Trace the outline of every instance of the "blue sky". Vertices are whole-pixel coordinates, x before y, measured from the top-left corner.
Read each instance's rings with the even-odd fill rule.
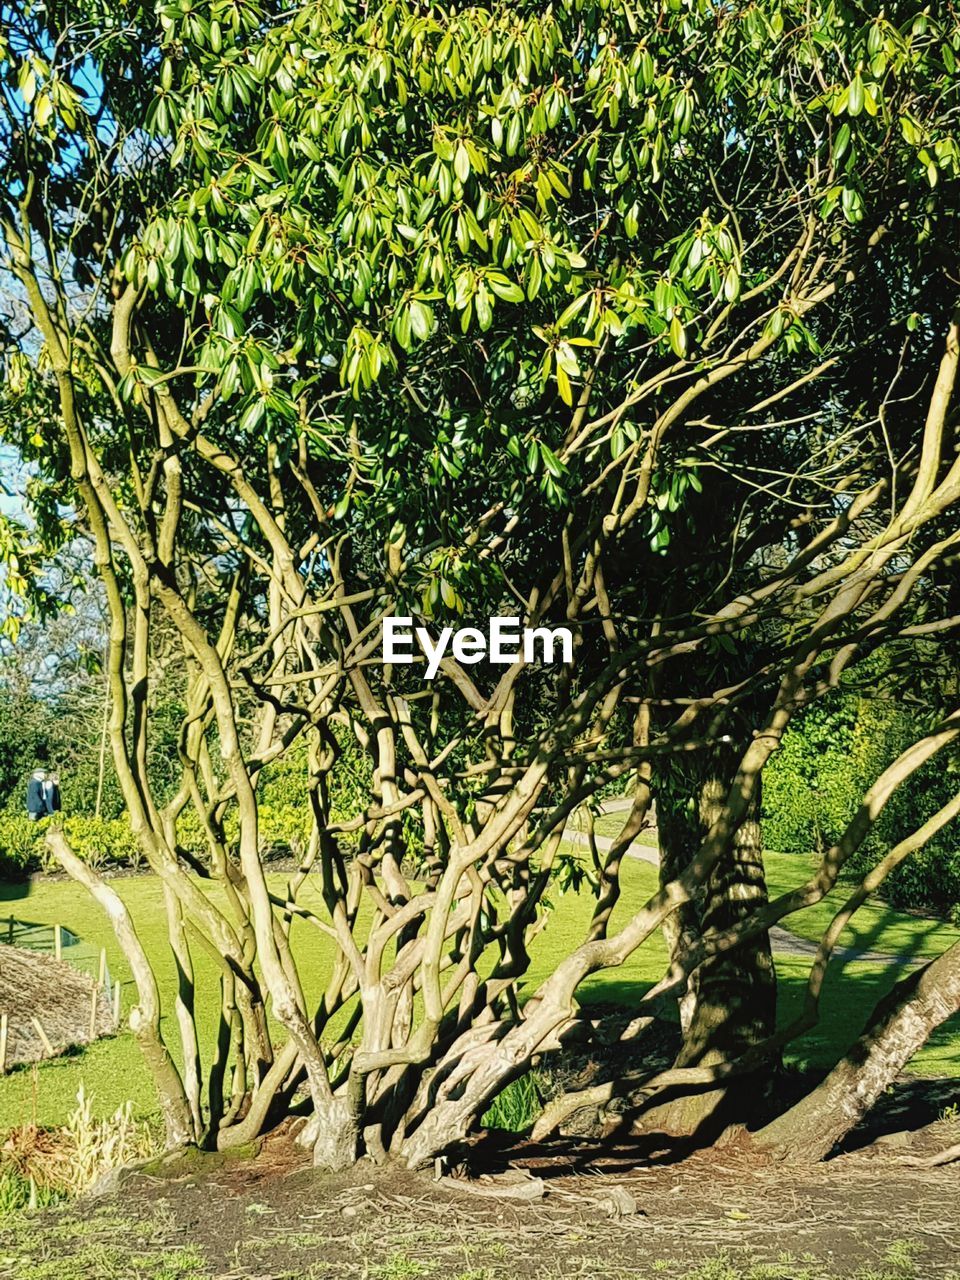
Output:
[[[22,514],[21,494],[24,477],[22,467],[16,451],[10,445],[0,445],[0,476],[2,480],[0,487],[0,514],[9,516]]]

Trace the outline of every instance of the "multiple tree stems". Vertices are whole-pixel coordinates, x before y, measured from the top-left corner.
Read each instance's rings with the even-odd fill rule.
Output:
[[[487,754],[473,766],[480,788],[470,816],[456,806],[448,762],[456,742],[435,742],[387,671],[375,681],[368,663],[389,598],[360,620],[342,538],[325,539],[331,573],[320,589],[307,587],[276,496],[257,493],[240,462],[182,417],[168,385],[157,388],[154,407],[168,454],[161,466],[165,498],[155,486],[137,529],[118,504],[76,411],[69,343],[36,286],[23,241],[17,261],[57,371],[63,427],[110,610],[111,745],[128,809],[151,866],[161,876],[179,985],[176,1009],[184,1066],[178,1075],[160,1038],[156,988],[132,928],[110,892],[52,835],[53,853],[107,906],[141,990],[135,1026],[161,1093],[170,1142],[200,1141],[227,1146],[268,1122],[295,1079],[305,1082],[313,1108],[308,1133],[319,1163],[342,1167],[365,1149],[423,1165],[467,1133],[491,1098],[573,1023],[576,988],[589,973],[621,963],[661,924],[671,930],[674,968],[698,979],[686,1004],[684,1049],[667,1084],[725,1077],[753,1048],[773,1046],[771,960],[765,925],[828,888],[898,782],[958,732],[952,723],[923,741],[868,797],[840,848],[829,852],[811,890],[767,908],[757,842],[756,812],[762,771],[807,691],[808,677],[832,647],[829,685],[860,650],[856,636],[889,630],[908,594],[901,584],[884,587],[889,564],[956,498],[960,463],[939,478],[927,460],[939,454],[955,371],[953,327],[928,412],[920,466],[899,512],[864,541],[850,540],[857,519],[871,510],[870,492],[772,577],[696,625],[628,645],[610,619],[608,662],[581,689],[560,689],[555,720],[518,754],[511,729],[524,668],[516,663],[487,697],[451,658],[444,664],[450,690],[464,698]],[[607,935],[622,848],[642,820],[659,751],[686,750],[697,715],[686,708],[657,740],[642,724],[627,749],[593,757],[569,752],[574,741],[598,741],[637,663],[649,668],[780,609],[803,607],[820,601],[783,668],[778,691],[746,749],[701,785],[701,833],[674,859],[666,807],[663,887],[617,934]],[[243,748],[235,676],[239,610],[224,611],[219,637],[209,637],[171,566],[183,511],[181,449],[223,477],[263,538],[269,559],[241,545],[266,578],[271,603],[260,676],[253,677],[255,655],[243,653],[244,677],[260,702],[255,747]],[[336,750],[334,726],[343,725],[370,751],[374,786],[355,854],[342,847],[343,827],[329,815],[324,766],[316,765],[311,791],[326,919],[299,900],[307,866],[279,902],[269,887],[260,853],[256,784],[263,763],[303,731]],[[616,852],[603,867],[603,891],[592,931],[520,1010],[515,994],[565,821],[575,808],[626,767],[639,769],[637,799]],[[182,743],[183,786],[165,809],[156,802],[145,770],[151,627],[158,607],[178,631],[192,675]],[[583,569],[535,587],[526,606],[531,623],[563,592],[570,622],[586,604],[603,607],[608,530],[630,521],[616,506],[600,532],[577,535]],[[191,936],[223,957],[223,1009],[204,1117],[192,978]],[[282,917],[311,918],[335,940],[338,958],[321,1008],[307,1010]],[[222,886],[223,905],[206,896],[177,854],[177,821],[185,805],[193,805],[208,835],[209,859],[202,872]],[[403,812],[415,805],[423,817],[427,879],[415,886],[404,868]],[[123,376],[137,314],[137,293],[129,286],[115,306],[113,355]],[[360,1015],[361,1040],[326,1050],[322,1035],[334,1014],[350,1006]],[[666,420],[647,438],[631,506],[641,510]],[[684,1102],[686,1128],[714,1105],[703,1092]],[[700,716],[738,698],[720,688],[695,707]],[[223,819],[229,807],[237,816],[236,854],[224,844]],[[278,1052],[263,1014],[267,1001],[288,1042]],[[568,761],[566,787],[548,792],[548,780],[560,761]],[[696,941],[681,920],[699,898]],[[294,702],[283,679],[294,673],[307,698]],[[364,898],[374,913],[365,933],[358,924]],[[480,963],[491,946],[500,953],[490,973]],[[119,557],[132,594],[120,587]],[[233,1062],[230,1103],[223,1089]]]
[[[728,1096],[728,1084],[754,1076],[815,1022],[823,975],[843,924],[894,867],[957,814],[960,797],[891,851],[854,892],[821,941],[801,1018],[778,1032],[769,925],[824,897],[899,786],[960,736],[960,712],[925,734],[876,780],[844,835],[805,884],[768,902],[758,824],[763,773],[794,718],[882,643],[917,634],[916,601],[954,548],[960,465],[952,446],[960,318],[954,313],[922,415],[899,456],[868,441],[804,398],[861,351],[864,334],[848,339],[846,305],[856,309],[891,231],[889,217],[838,229],[821,207],[842,174],[817,144],[802,169],[784,159],[779,203],[750,236],[734,208],[743,182],[726,182],[726,156],[709,175],[748,287],[704,307],[695,357],[623,329],[598,341],[574,403],[541,395],[540,421],[563,416],[554,469],[573,486],[554,510],[531,475],[510,502],[483,484],[452,545],[446,535],[458,485],[446,485],[434,525],[397,520],[389,530],[361,495],[371,490],[358,420],[391,396],[413,418],[442,376],[415,366],[321,433],[345,393],[325,350],[308,351],[288,434],[246,433],[221,371],[192,363],[210,335],[206,299],[166,301],[104,248],[95,307],[73,306],[68,245],[50,250],[29,182],[1,223],[10,263],[51,371],[51,428],[70,474],[62,481],[105,593],[109,619],[107,740],[133,830],[161,886],[176,980],[177,1067],[162,1037],[157,985],[123,902],[51,831],[51,851],[106,909],[139,987],[133,1025],[158,1087],[169,1143],[232,1147],[296,1109],[310,1112],[302,1137],[325,1167],[344,1168],[363,1154],[420,1167],[449,1152],[477,1123],[494,1096],[581,1022],[576,995],[587,976],[621,965],[661,927],[668,935],[670,970],[637,1004],[641,1018],[679,1009],[684,1043],[675,1065],[643,1086],[670,1128],[696,1130]],[[433,687],[379,657],[383,618],[402,613],[448,562],[462,563],[484,609],[574,631],[576,660],[568,670],[542,671],[520,657],[502,669],[445,658]],[[899,992],[823,1086],[760,1135],[765,1146],[825,1155],[957,1001],[957,961],[950,951]],[[562,840],[568,820],[617,782],[631,783],[632,808],[603,863],[594,847],[598,899],[587,929],[536,988],[526,986],[534,940],[548,923],[550,894],[572,862]],[[260,801],[264,776],[298,751],[310,834],[297,869],[282,886],[264,865]],[[161,795],[148,767],[154,658],[159,632],[173,636],[187,678],[177,785]],[[619,915],[623,858],[656,796],[664,848],[658,890],[626,919]],[[690,586],[679,556],[660,580],[650,548],[654,512],[675,511],[688,478],[688,560],[711,560]],[[219,1023],[212,1048],[198,1037],[194,957],[200,947],[220,966]],[[315,928],[334,952],[322,997],[308,1002],[297,935]],[[347,750],[363,755],[367,791],[346,816],[333,799]],[[835,354],[783,360],[783,331],[817,323]],[[723,451],[758,432],[783,443],[779,475],[748,447]],[[295,363],[296,315],[276,327],[277,365]],[[770,501],[762,513],[729,515],[739,486]],[[261,325],[269,328],[282,291],[263,287]],[[870,411],[883,426],[901,374]],[[483,338],[471,335],[464,361],[489,362]],[[502,424],[521,435],[523,411],[512,403]],[[183,837],[189,823],[203,834],[199,854]],[[244,251],[255,261],[266,212]],[[196,211],[177,204],[179,235]],[[705,494],[700,472],[722,476]],[[592,306],[611,303],[599,284]]]

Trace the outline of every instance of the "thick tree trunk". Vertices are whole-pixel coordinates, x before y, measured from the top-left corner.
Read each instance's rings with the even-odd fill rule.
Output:
[[[299,1143],[312,1149],[314,1165],[319,1168],[336,1172],[350,1167],[357,1162],[358,1154],[359,1132],[356,1114],[346,1098],[331,1098],[317,1108],[298,1138]]]
[[[788,1111],[756,1134],[755,1143],[787,1160],[808,1161],[823,1160],[873,1106],[938,1025],[960,1010],[960,942],[934,961],[900,982],[876,1009],[867,1030],[819,1086]]]
[[[692,1016],[687,1009],[683,1044],[675,1063],[676,1067],[711,1066],[734,1060],[774,1032],[776,1017],[776,977],[767,933],[756,940],[707,960],[697,971]],[[768,902],[763,865],[758,793],[748,816],[708,879],[699,915],[699,932],[725,931],[760,909]],[[647,1113],[645,1123],[676,1133],[690,1134],[710,1119],[739,1083],[677,1098]],[[719,815],[729,787],[724,757],[710,761],[710,773],[699,789],[699,816],[701,833],[711,827]],[[694,927],[688,922],[678,929],[680,946],[687,945],[685,931]]]

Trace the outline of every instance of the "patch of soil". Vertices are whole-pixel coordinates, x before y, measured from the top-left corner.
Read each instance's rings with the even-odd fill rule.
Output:
[[[923,1078],[902,1074],[848,1136],[841,1147],[844,1152],[856,1151],[877,1142],[890,1144],[894,1146],[918,1145],[922,1147],[926,1138],[939,1133],[943,1136],[945,1127],[936,1123],[941,1115],[952,1112],[955,1116],[960,1099],[960,1082],[955,1077]],[[960,1123],[946,1127],[946,1133],[954,1133],[943,1145],[948,1145],[960,1138]]]
[[[197,1248],[212,1276],[222,1280],[283,1280],[310,1276],[320,1280],[401,1280],[419,1276],[446,1280],[624,1280],[631,1276],[686,1277],[699,1261],[725,1253],[733,1265],[777,1264],[779,1277],[850,1277],[874,1267],[877,1274],[941,1278],[957,1267],[959,1246],[960,1164],[932,1171],[904,1165],[902,1148],[881,1145],[804,1170],[771,1164],[741,1139],[678,1161],[667,1135],[647,1135],[610,1144],[563,1138],[537,1146],[492,1135],[471,1145],[466,1162],[488,1192],[483,1197],[455,1169],[439,1183],[430,1175],[362,1162],[345,1175],[316,1172],[287,1129],[266,1139],[253,1159],[194,1156],[182,1163],[126,1175],[118,1194],[82,1209],[89,1231],[100,1214],[113,1223],[122,1214],[132,1238],[145,1237],[162,1225],[167,1238]],[[509,1186],[498,1174],[509,1167],[515,1178],[543,1178],[545,1195],[531,1203],[509,1198]],[[956,1126],[943,1123],[917,1140],[924,1149],[946,1145]],[[890,1250],[916,1257],[916,1271],[884,1267]]]

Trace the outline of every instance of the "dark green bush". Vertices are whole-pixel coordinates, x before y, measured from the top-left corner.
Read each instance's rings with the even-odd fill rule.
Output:
[[[0,813],[0,879],[9,880],[21,879],[28,871],[38,864],[38,824],[33,822],[24,814]]]
[[[867,787],[923,729],[920,724],[892,701],[838,692],[797,717],[763,775],[763,827],[765,847],[785,853],[821,854],[837,841],[857,810]],[[951,798],[959,782],[956,757],[943,752],[905,783],[892,796],[881,817],[844,871],[845,879],[858,879],[899,841],[909,834]],[[953,915],[960,911],[960,827],[954,823],[892,873],[882,888],[882,896],[895,906]]]

